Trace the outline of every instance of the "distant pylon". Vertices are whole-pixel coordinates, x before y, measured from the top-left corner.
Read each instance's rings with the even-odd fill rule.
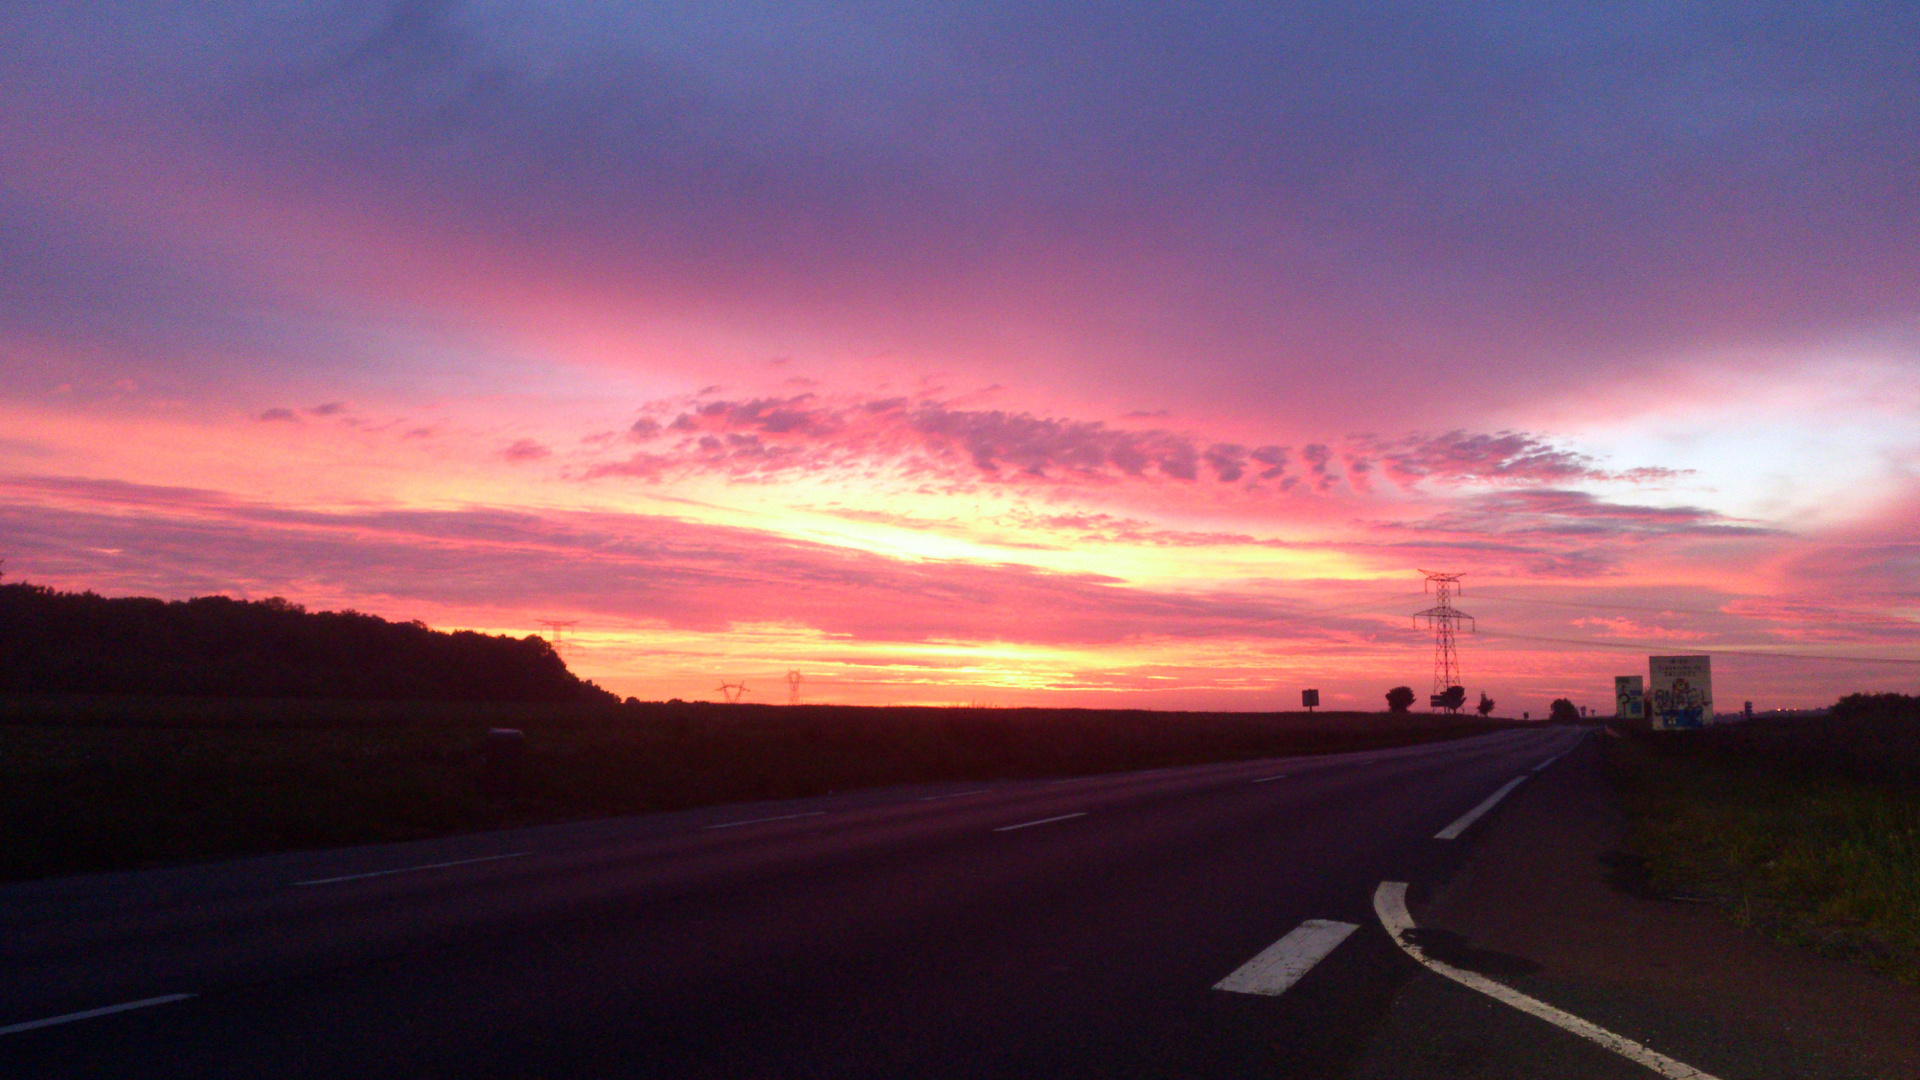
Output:
[[[1452,598],[1462,575],[1422,571],[1426,578],[1426,590],[1435,594],[1438,602],[1434,607],[1415,613],[1416,626],[1422,618],[1435,633],[1435,646],[1432,694],[1437,697],[1453,686],[1463,686],[1454,638],[1457,626],[1465,623],[1470,633],[1476,629],[1473,617],[1453,607]]]
[[[549,643],[555,653],[565,659],[568,648],[565,638],[566,631],[577,624],[579,620],[536,620],[542,625],[549,628]]]
[[[718,689],[723,695],[724,700],[729,703],[738,703],[741,697],[748,689],[744,683],[723,683]]]
[[[785,677],[790,689],[789,700],[789,705],[798,705],[800,702],[799,689],[804,676],[797,670],[790,670]]]

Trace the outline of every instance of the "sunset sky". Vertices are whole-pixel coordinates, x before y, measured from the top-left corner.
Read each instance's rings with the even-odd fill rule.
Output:
[[[713,699],[723,680],[778,703],[795,668],[810,702],[1292,709],[1311,685],[1329,707],[1378,709],[1394,684],[1430,689],[1433,637],[1415,626],[1424,569],[1464,574],[1463,682],[1517,716],[1560,696],[1611,709],[1611,675],[1645,671],[1648,652],[1712,653],[1718,709],[1824,705],[1846,691],[1920,688],[1920,4],[1879,4],[673,3],[320,0],[228,5],[129,0],[0,5],[0,551],[6,579],[118,595],[242,595],[523,636],[572,619],[571,666],[620,695]]]

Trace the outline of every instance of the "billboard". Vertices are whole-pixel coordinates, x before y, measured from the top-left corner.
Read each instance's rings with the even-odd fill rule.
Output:
[[[1710,657],[1705,655],[1649,656],[1650,677],[1647,697],[1651,726],[1657,730],[1698,729],[1712,722],[1713,712],[1711,690]]]
[[[1640,720],[1645,714],[1644,680],[1640,675],[1615,676],[1616,718],[1624,720]]]

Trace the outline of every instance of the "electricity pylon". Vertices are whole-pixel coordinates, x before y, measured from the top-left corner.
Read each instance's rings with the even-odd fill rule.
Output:
[[[554,652],[564,660],[568,647],[564,639],[566,631],[577,624],[578,620],[536,620],[542,625],[549,628],[549,643]]]
[[[1455,643],[1456,628],[1464,624],[1470,633],[1476,630],[1473,616],[1452,607],[1452,598],[1462,575],[1421,571],[1426,576],[1426,590],[1435,594],[1438,602],[1434,607],[1415,613],[1415,622],[1424,619],[1435,634],[1435,645],[1432,693],[1436,698],[1455,686],[1463,686]]]
[[[800,701],[799,689],[804,676],[796,669],[789,671],[785,677],[790,689],[789,700],[789,705],[798,705]]]
[[[744,683],[723,683],[718,689],[723,695],[725,702],[730,703],[739,703],[742,694],[749,691]]]

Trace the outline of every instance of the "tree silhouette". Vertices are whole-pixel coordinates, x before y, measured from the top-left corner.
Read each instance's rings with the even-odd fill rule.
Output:
[[[1466,691],[1464,687],[1456,685],[1447,688],[1440,698],[1440,705],[1450,713],[1456,713],[1464,704],[1466,697]]]
[[[1394,713],[1407,713],[1415,700],[1414,692],[1410,687],[1404,686],[1396,686],[1386,693],[1386,698],[1390,711]]]
[[[614,700],[611,694],[574,676],[548,642],[534,634],[519,639],[468,632],[438,633],[420,622],[396,623],[355,611],[311,612],[281,597],[251,603],[217,595],[170,602],[149,598],[108,599],[92,593],[63,593],[27,583],[0,584],[0,693],[85,693],[347,699],[553,702]]]
[[[1480,695],[1479,704],[1475,707],[1478,714],[1484,718],[1490,715],[1495,706],[1494,700],[1488,697],[1484,691]]]
[[[1548,719],[1550,723],[1563,723],[1568,724],[1579,723],[1581,719],[1580,711],[1569,699],[1559,698],[1552,701]]]

